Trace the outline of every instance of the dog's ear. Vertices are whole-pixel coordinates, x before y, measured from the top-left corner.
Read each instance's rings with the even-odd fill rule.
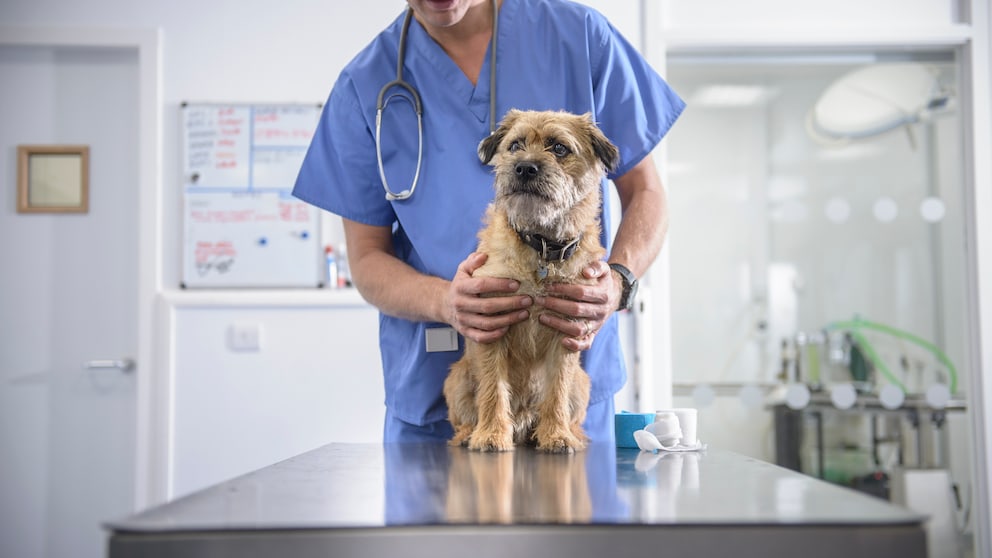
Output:
[[[478,155],[482,163],[489,164],[492,159],[495,155],[496,151],[517,118],[521,112],[515,109],[511,109],[502,120],[496,130],[480,142],[477,149]]]
[[[590,113],[586,113],[585,116],[588,121],[587,133],[594,153],[598,159],[602,162],[607,172],[613,171],[619,162],[619,153],[618,149],[603,133],[595,124]]]
[[[505,134],[505,129],[501,134],[501,128],[495,131],[481,141],[478,146],[477,150],[480,161],[485,164],[489,164],[494,156],[497,149]]]

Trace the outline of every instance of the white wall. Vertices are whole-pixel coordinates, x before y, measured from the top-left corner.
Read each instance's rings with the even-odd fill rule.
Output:
[[[325,305],[309,302],[303,305],[234,303],[228,307],[198,296],[199,301],[183,298],[174,312],[171,330],[176,340],[174,398],[173,484],[171,494],[176,497],[330,442],[372,442],[381,441],[384,391],[377,342],[377,313],[355,297],[342,297]],[[231,326],[258,328],[260,346],[258,351],[231,350]]]

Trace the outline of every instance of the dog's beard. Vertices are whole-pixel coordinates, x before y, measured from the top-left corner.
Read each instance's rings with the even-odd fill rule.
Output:
[[[562,237],[560,229],[564,217],[567,213],[567,209],[561,209],[553,204],[549,203],[547,198],[539,195],[515,193],[502,198],[499,202],[505,210],[511,226],[516,230],[538,233],[555,238]]]
[[[570,216],[575,207],[588,192],[581,192],[579,187],[569,179],[561,176],[553,176],[549,178],[533,179],[526,181],[521,181],[513,177],[498,180],[496,203],[498,207],[504,210],[511,225],[515,230],[541,234],[556,239],[572,238],[580,232]]]

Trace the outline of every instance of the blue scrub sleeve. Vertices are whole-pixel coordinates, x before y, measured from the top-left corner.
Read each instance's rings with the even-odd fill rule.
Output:
[[[623,175],[637,164],[655,148],[677,119],[685,107],[685,103],[653,69],[636,49],[605,19],[600,19],[604,27],[600,36],[601,44],[593,53],[594,100],[598,122],[604,132],[620,149],[620,165],[609,175],[610,179]]]
[[[374,226],[390,226],[397,220],[392,205],[385,199],[378,173],[374,137],[357,99],[351,80],[342,75],[331,91],[295,184],[293,195],[299,199],[350,220]]]

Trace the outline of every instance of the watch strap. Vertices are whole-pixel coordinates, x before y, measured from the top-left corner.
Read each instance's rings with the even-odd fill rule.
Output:
[[[609,263],[610,268],[615,271],[620,275],[622,282],[622,288],[621,299],[618,306],[618,310],[629,310],[633,305],[634,296],[636,292],[637,280],[633,273],[624,265],[617,263]]]

